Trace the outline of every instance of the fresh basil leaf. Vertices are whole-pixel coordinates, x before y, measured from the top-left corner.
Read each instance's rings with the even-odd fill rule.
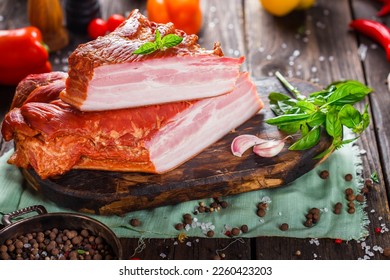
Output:
[[[175,34],[168,34],[162,38],[162,47],[166,48],[170,48],[179,44],[183,41],[183,38]]]
[[[292,123],[285,125],[279,125],[278,128],[284,132],[288,134],[292,134],[297,133],[301,126],[301,123],[297,122],[299,123]]]
[[[307,124],[305,123],[301,125],[300,128],[302,136],[306,136],[309,132],[310,130]]]
[[[355,138],[344,140],[339,144],[342,145],[343,145],[351,143],[357,140],[359,137],[355,137]]]
[[[371,174],[371,178],[375,183],[379,183],[379,180],[378,175],[376,171],[375,171]]]
[[[132,53],[135,54],[148,54],[152,53],[158,49],[157,46],[154,42],[147,42],[142,45],[136,50]]]
[[[175,34],[169,34],[165,36],[161,39],[161,35],[160,31],[156,28],[155,35],[155,41],[153,42],[147,42],[142,45],[136,50],[132,53],[135,54],[149,54],[154,52],[157,50],[164,50],[171,47],[175,46],[180,43],[182,42],[183,38]]]
[[[362,100],[365,96],[371,92],[372,90],[359,82],[355,81],[350,81],[342,83],[341,83],[336,86],[337,87],[335,91],[331,94],[327,100],[327,104],[343,105],[344,104],[353,104],[357,102]]]
[[[291,123],[296,122],[303,121],[301,120],[306,120],[311,115],[305,114],[288,114],[284,115],[278,116],[277,117],[266,120],[266,123],[272,125],[282,125]]]
[[[290,100],[291,98],[288,96],[284,94],[276,92],[271,92],[268,96],[268,97],[270,101],[270,103],[276,103],[278,101]]]
[[[157,47],[157,49],[162,49],[163,47],[162,41],[161,38],[161,34],[159,30],[157,28],[155,31],[155,43]]]
[[[347,127],[352,129],[357,127],[362,120],[362,117],[359,111],[355,109],[352,105],[347,104],[343,106],[339,112],[339,118],[341,123]]]
[[[305,112],[309,114],[314,113],[318,108],[317,106],[307,101],[303,100],[298,100],[300,101],[296,102],[296,106],[297,106]]]
[[[366,105],[365,108],[364,113],[362,114],[363,130],[365,130],[369,125],[370,121],[370,117],[368,111],[368,105]]]
[[[325,123],[326,118],[326,114],[320,111],[318,111],[312,114],[311,114],[307,121],[307,124],[311,127],[319,126]]]
[[[326,114],[326,125],[325,123],[326,130],[329,135],[333,137],[338,137],[342,136],[343,133],[342,129],[342,125],[339,116],[338,112],[336,110],[332,110]]]
[[[303,137],[297,141],[292,145],[289,148],[289,150],[305,150],[311,148],[317,144],[320,140],[320,133],[321,131],[320,127],[315,127],[308,133]]]
[[[314,92],[309,95],[309,98],[314,98],[312,97],[319,98],[321,97],[327,99],[336,89],[337,88],[333,85],[329,86],[325,89],[320,91]]]
[[[296,107],[296,102],[294,101],[288,100],[284,100],[286,101],[277,101],[277,104],[282,112],[286,114],[295,114],[299,112],[299,108]]]

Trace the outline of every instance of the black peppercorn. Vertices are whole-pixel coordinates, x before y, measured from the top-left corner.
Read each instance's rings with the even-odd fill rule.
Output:
[[[319,175],[321,179],[327,179],[329,176],[329,171],[325,170],[321,171]]]

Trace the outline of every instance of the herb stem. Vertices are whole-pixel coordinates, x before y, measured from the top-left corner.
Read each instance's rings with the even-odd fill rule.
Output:
[[[275,71],[277,72],[275,74],[278,79],[287,89],[294,97],[300,100],[305,99],[305,95],[304,97],[296,88],[291,85],[279,71]]]

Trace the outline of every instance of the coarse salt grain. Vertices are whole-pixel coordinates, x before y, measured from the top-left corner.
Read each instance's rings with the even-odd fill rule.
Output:
[[[178,242],[176,241],[172,244],[174,245],[178,245]]]
[[[317,67],[313,66],[312,68],[311,66],[311,71],[312,73],[316,73],[317,71]]]
[[[4,20],[4,16],[0,15],[0,22]]]
[[[369,212],[371,213],[375,213],[375,209],[373,209]]]
[[[164,253],[160,253],[160,257],[164,259],[165,259],[167,255]]]
[[[294,50],[293,55],[292,53],[293,57],[298,57],[300,55],[300,51],[298,50]]]
[[[215,10],[217,10],[215,6],[212,6],[209,8],[210,12],[214,12],[213,13],[217,11]]]
[[[327,26],[323,23],[319,21],[317,22],[316,23],[316,27],[321,29],[325,29],[326,27]]]
[[[209,22],[209,25],[208,23],[209,28],[213,29],[215,26],[216,25],[215,22]]]
[[[187,231],[189,231],[191,227],[189,224],[186,224],[185,229]]]
[[[359,48],[358,49],[358,53],[361,61],[364,61],[366,58],[368,48],[367,45],[363,44],[360,44]]]
[[[240,51],[239,50],[235,50],[234,53],[235,56],[239,56],[240,55]]]
[[[234,25],[232,24],[228,24],[228,29],[233,29],[234,27]]]
[[[192,244],[189,240],[186,244],[186,246],[191,247],[192,245]]]
[[[286,43],[282,43],[281,46],[284,50],[285,49],[287,48],[287,44]]]
[[[259,47],[258,50],[260,52],[264,52],[265,48],[263,47]]]
[[[334,56],[329,56],[328,59],[330,62],[334,61]]]
[[[268,60],[272,60],[272,56],[271,55],[267,55],[266,58]]]
[[[384,218],[380,216],[378,218],[379,222],[380,221]]]

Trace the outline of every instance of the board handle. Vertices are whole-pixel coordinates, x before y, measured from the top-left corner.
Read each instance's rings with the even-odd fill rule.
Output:
[[[39,216],[40,215],[48,213],[47,212],[46,208],[44,206],[40,205],[35,205],[27,207],[20,209],[19,209],[10,213],[6,214],[2,217],[2,224],[5,226],[11,225],[12,223],[12,219],[25,214],[32,212],[37,212]]]

